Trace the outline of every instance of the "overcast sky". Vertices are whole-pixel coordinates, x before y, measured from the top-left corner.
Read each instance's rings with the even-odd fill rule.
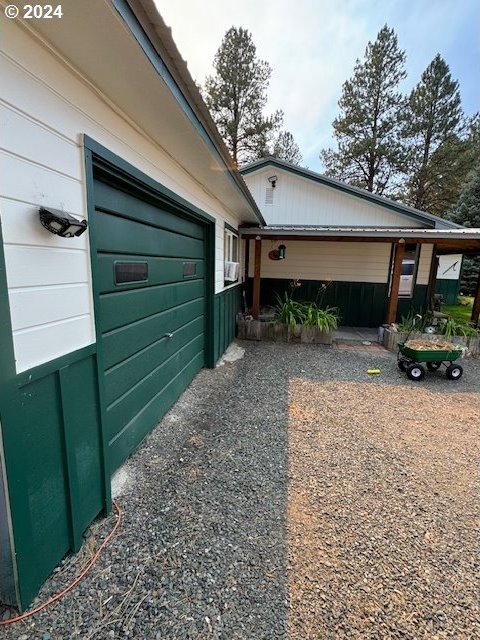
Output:
[[[408,76],[402,88],[406,92],[417,83],[422,72],[437,53],[441,54],[449,65],[453,78],[459,80],[464,111],[470,115],[480,110],[480,1],[476,0],[245,0],[236,3],[225,0],[155,0],[164,20],[172,29],[173,37],[195,80],[201,84],[212,69],[212,61],[224,34],[232,25],[245,27],[251,32],[260,58],[268,61],[273,69],[269,90],[268,111],[283,109],[285,128],[292,132],[302,152],[304,165],[315,171],[323,170],[318,156],[321,149],[333,145],[331,124],[338,111],[337,103],[341,93],[342,83],[351,76],[356,58],[362,58],[368,41],[374,40],[380,28],[386,23],[396,31],[400,47],[406,50]]]

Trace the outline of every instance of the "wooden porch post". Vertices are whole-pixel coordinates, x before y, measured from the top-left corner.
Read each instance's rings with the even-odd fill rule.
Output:
[[[433,244],[428,286],[427,291],[427,300],[430,310],[433,311],[434,309],[434,298],[436,287],[437,274],[438,270],[439,258],[437,254],[437,248],[435,244]]]
[[[479,321],[480,309],[480,271],[479,273],[475,293],[472,311],[471,317],[471,321],[474,325],[478,325]]]
[[[402,264],[405,251],[405,239],[400,239],[395,245],[394,261],[391,279],[390,295],[388,302],[385,323],[388,324],[394,323],[396,319],[398,303],[398,297]]]
[[[261,237],[257,236],[255,239],[254,262],[254,272],[253,291],[253,295],[252,314],[255,320],[257,320],[259,315],[260,305],[260,290],[261,268]]]

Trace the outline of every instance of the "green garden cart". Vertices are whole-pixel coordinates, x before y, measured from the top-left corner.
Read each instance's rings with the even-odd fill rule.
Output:
[[[399,349],[397,359],[398,367],[405,372],[409,379],[415,381],[420,381],[425,377],[426,371],[422,363],[425,363],[427,369],[432,372],[437,371],[441,366],[445,367],[446,377],[451,380],[456,380],[460,379],[463,373],[463,369],[461,365],[454,363],[462,354],[462,349],[444,350],[437,349],[427,350],[420,350],[411,348],[406,346],[405,342],[399,341],[397,345]]]

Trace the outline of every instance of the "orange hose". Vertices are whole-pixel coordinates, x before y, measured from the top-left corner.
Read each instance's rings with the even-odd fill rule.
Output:
[[[113,499],[113,504],[117,513],[117,519],[115,525],[110,533],[101,545],[93,557],[74,581],[62,591],[51,597],[51,598],[41,605],[32,610],[18,616],[0,622],[0,626],[11,624],[28,618],[41,611],[62,598],[74,588],[86,575],[96,562],[100,554],[107,544],[110,542],[121,523],[123,513],[117,502]]]

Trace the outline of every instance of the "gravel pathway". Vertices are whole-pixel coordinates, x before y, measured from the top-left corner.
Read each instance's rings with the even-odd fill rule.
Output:
[[[473,601],[478,545],[474,536],[476,473],[472,464],[476,443],[480,362],[467,360],[465,377],[455,384],[434,373],[419,384],[408,382],[387,351],[371,348],[242,343],[247,351],[245,360],[202,373],[126,464],[127,482],[118,499],[125,513],[121,528],[90,574],[63,600],[27,621],[0,630],[4,640],[42,640],[130,638],[152,640],[188,639],[257,640],[324,638],[478,638]],[[81,553],[64,563],[45,584],[36,605],[67,584],[113,526],[113,515],[95,525]],[[372,366],[383,371],[375,378],[365,373]],[[411,425],[410,405],[418,406]]]

